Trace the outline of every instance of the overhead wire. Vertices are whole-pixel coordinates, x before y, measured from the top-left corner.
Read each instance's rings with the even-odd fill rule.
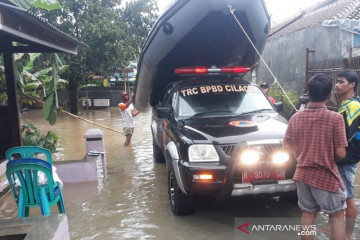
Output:
[[[235,20],[242,30],[246,36],[252,46],[256,52],[259,56],[261,60],[264,64],[267,69],[270,73],[274,80],[279,86],[281,90],[284,94],[287,99],[293,108],[297,111],[296,107],[295,106],[283,88],[273,73],[268,65],[263,58],[253,42],[247,33],[238,19],[235,15],[234,13],[235,9],[234,10],[230,4],[229,7],[228,5],[229,9],[230,12],[233,16]]]

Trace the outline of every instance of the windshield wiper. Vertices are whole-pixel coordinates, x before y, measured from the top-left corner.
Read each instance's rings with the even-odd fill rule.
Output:
[[[235,116],[239,116],[253,113],[255,113],[268,112],[266,111],[276,112],[272,109],[258,109],[256,110],[245,112],[240,113]]]
[[[207,115],[210,115],[214,113],[223,113],[227,114],[229,113],[233,114],[233,112],[231,111],[224,111],[215,110],[211,111],[197,113],[188,118],[194,118]]]

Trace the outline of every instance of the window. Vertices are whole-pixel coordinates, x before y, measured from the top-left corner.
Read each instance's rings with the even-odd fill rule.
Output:
[[[358,34],[353,34],[353,47],[355,48],[360,47],[360,35]]]
[[[272,106],[264,94],[258,87],[252,86],[233,84],[226,85],[218,85],[212,86],[208,85],[204,86],[196,86],[186,89],[181,89],[178,95],[178,101],[177,116],[181,118],[187,118],[195,116],[207,116],[212,115],[225,116],[223,115],[232,116],[249,112],[267,110],[270,112],[275,112]]]

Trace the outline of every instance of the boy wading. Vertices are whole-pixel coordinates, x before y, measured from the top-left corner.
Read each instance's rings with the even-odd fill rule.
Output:
[[[347,208],[345,213],[346,217],[346,231],[348,240],[352,239],[352,234],[354,229],[355,221],[357,215],[356,206],[354,199],[354,182],[357,168],[357,164],[360,159],[360,104],[358,99],[356,99],[355,93],[357,92],[358,80],[358,76],[356,72],[350,70],[346,70],[337,74],[337,80],[335,86],[335,90],[341,101],[341,106],[338,112],[342,115],[345,122],[346,131],[346,135],[348,143],[348,147],[346,149],[346,157],[342,161],[338,162],[338,168],[345,185],[347,192]]]
[[[309,80],[308,87],[310,101],[304,110],[296,113],[291,118],[286,133],[283,144],[283,148],[295,155],[297,162],[296,170],[294,176],[297,186],[298,204],[302,211],[302,217],[301,224],[304,226],[310,226],[314,224],[317,212],[323,212],[329,214],[330,218],[331,239],[345,240],[344,209],[346,209],[346,192],[345,187],[338,171],[336,161],[343,159],[346,153],[345,148],[347,144],[344,121],[342,116],[338,113],[327,110],[325,103],[331,93],[332,87],[332,81],[330,77],[324,74],[317,74]],[[313,239],[313,236],[302,236],[302,240],[309,239]]]

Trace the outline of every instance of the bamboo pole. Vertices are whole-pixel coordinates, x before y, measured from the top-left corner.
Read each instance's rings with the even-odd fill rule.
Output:
[[[87,122],[101,127],[106,129],[120,133],[124,133],[120,131],[109,127],[103,125],[89,120],[79,116],[73,114],[62,109],[59,111],[69,115],[70,116],[74,117],[76,118]]]

